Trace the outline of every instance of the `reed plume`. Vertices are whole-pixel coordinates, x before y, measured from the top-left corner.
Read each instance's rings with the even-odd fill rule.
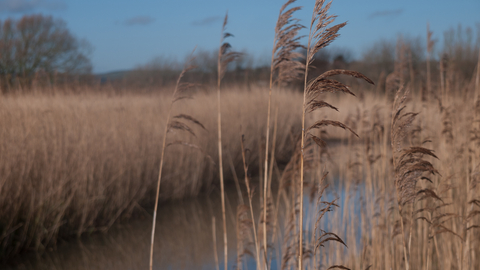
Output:
[[[155,202],[152,225],[151,242],[150,252],[149,269],[152,270],[153,264],[153,252],[156,220],[162,175],[162,172],[164,163],[165,149],[169,146],[179,144],[198,149],[202,149],[198,145],[177,140],[171,143],[167,144],[167,133],[176,131],[185,131],[189,133],[193,136],[196,136],[192,128],[184,122],[181,122],[180,119],[186,120],[204,129],[206,129],[201,122],[189,115],[181,114],[171,117],[172,110],[174,103],[188,96],[187,92],[194,84],[181,82],[183,77],[184,77],[185,73],[195,68],[195,67],[192,63],[194,59],[192,51],[192,54],[186,63],[177,80],[175,88],[171,98],[170,106],[167,113],[165,129],[164,129],[162,146],[158,177],[157,184]]]
[[[233,62],[237,58],[239,57],[239,53],[231,50],[231,46],[228,42],[224,42],[224,39],[233,36],[233,35],[225,31],[228,20],[228,12],[224,18],[221,33],[220,45],[218,53],[217,70],[217,104],[218,138],[219,172],[221,191],[222,215],[223,226],[224,242],[224,254],[225,270],[227,270],[228,266],[228,257],[227,234],[225,203],[224,185],[223,166],[222,143],[221,120],[221,82],[226,72],[229,63]]]
[[[440,173],[434,167],[432,163],[424,159],[425,156],[437,157],[432,150],[423,147],[417,146],[404,147],[404,140],[409,133],[409,129],[418,113],[408,112],[404,112],[409,91],[407,88],[405,91],[402,85],[397,91],[393,105],[391,128],[391,144],[393,156],[393,167],[395,175],[395,187],[400,216],[400,225],[403,243],[406,270],[410,269],[408,248],[405,239],[406,238],[404,224],[407,215],[403,211],[405,206],[410,203],[413,203],[419,194],[431,197],[439,197],[431,190],[426,190],[417,191],[416,186],[417,182],[422,179],[431,180],[425,175],[435,175]]]
[[[300,79],[303,74],[304,68],[304,64],[297,60],[302,58],[302,54],[295,50],[305,47],[298,42],[302,37],[297,34],[304,26],[300,24],[298,19],[292,18],[294,12],[300,10],[301,7],[293,7],[286,9],[297,1],[295,0],[288,0],[280,9],[278,18],[275,29],[274,45],[273,45],[270,69],[269,92],[268,98],[267,113],[266,138],[264,172],[263,217],[263,233],[264,269],[267,261],[267,248],[268,244],[267,233],[267,203],[268,199],[267,192],[269,185],[268,167],[270,127],[272,88],[276,85],[279,86],[280,84]],[[275,157],[272,155],[272,159]]]
[[[337,16],[327,14],[332,2],[325,4],[325,0],[317,0],[314,7],[310,27],[307,49],[304,79],[303,108],[302,115],[301,154],[300,183],[300,197],[303,198],[304,176],[304,156],[305,140],[310,138],[321,147],[325,146],[326,142],[312,133],[316,129],[327,126],[333,126],[342,128],[348,130],[356,135],[353,130],[339,121],[327,120],[319,120],[309,127],[305,129],[306,114],[322,108],[327,108],[337,110],[337,108],[322,100],[316,99],[320,94],[328,92],[342,92],[354,95],[347,86],[340,82],[329,78],[331,76],[343,74],[363,79],[369,83],[374,84],[375,83],[359,72],[339,69],[331,70],[325,72],[312,80],[308,81],[308,73],[310,65],[313,63],[316,53],[321,49],[329,45],[335,38],[339,36],[338,31],[346,25],[346,22],[329,27]],[[299,236],[299,258],[298,256],[299,269],[303,269],[303,238],[302,234],[303,230],[303,200],[300,199]]]
[[[296,50],[302,48],[306,48],[298,42],[304,36],[299,36],[298,32],[305,27],[299,23],[299,19],[293,18],[293,13],[301,9],[299,6],[293,7],[286,10],[287,7],[295,3],[297,0],[289,0],[281,7],[275,29],[274,45],[272,50],[272,54],[270,76],[270,87],[269,96],[271,93],[272,88],[276,85],[278,86],[282,84],[301,79],[305,68],[305,65],[298,60],[303,58],[303,55]]]

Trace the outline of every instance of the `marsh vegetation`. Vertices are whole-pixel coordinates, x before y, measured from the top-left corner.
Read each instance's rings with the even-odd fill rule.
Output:
[[[298,33],[303,27],[295,17],[295,1],[289,1],[281,8],[276,28],[269,79],[260,84],[221,84],[229,63],[239,56],[224,39],[231,35],[223,31],[218,56],[218,76],[215,85],[197,85],[188,74],[195,63],[193,56],[174,85],[164,85],[158,92],[111,89],[107,92],[102,85],[75,86],[75,93],[41,90],[3,95],[0,102],[0,255],[5,260],[25,251],[55,248],[59,240],[81,237],[97,231],[107,232],[122,220],[147,218],[160,221],[153,226],[161,237],[152,233],[152,247],[144,236],[138,248],[141,263],[125,262],[146,269],[148,253],[153,251],[150,266],[157,267],[166,255],[187,253],[190,241],[177,235],[183,230],[193,230],[202,242],[210,241],[209,258],[197,263],[210,268],[269,269],[480,269],[480,117],[480,43],[473,46],[452,42],[438,60],[433,54],[432,35],[428,28],[424,60],[419,60],[413,47],[403,39],[398,40],[391,63],[375,61],[365,73],[338,67],[338,62],[326,70],[312,69],[319,53],[335,39],[346,24],[337,24],[328,12],[330,4],[317,0],[313,9],[308,42],[304,48]],[[206,209],[192,205],[182,217],[167,211],[182,199],[207,194],[215,197]],[[148,234],[152,227],[142,223],[138,234]],[[176,222],[176,229],[167,221]]]

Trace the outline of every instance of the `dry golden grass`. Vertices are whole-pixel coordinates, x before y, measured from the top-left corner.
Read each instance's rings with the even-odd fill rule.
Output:
[[[420,159],[412,155],[419,164],[409,171],[417,177],[405,196],[398,199],[403,208],[401,217],[397,201],[396,183],[402,185],[402,181],[395,182],[395,172],[403,174],[402,168],[394,170],[389,140],[392,105],[389,100],[367,95],[354,113],[344,120],[347,124],[352,123],[360,138],[343,138],[344,144],[337,145],[330,152],[328,165],[335,168],[336,176],[330,179],[337,187],[329,193],[345,194],[338,203],[344,209],[342,213],[333,213],[334,217],[322,225],[327,228],[334,228],[346,241],[348,249],[332,246],[327,249],[323,262],[330,264],[342,263],[352,269],[404,269],[409,265],[411,269],[479,269],[479,241],[478,168],[479,149],[478,138],[478,114],[475,109],[476,103],[466,96],[448,95],[443,97],[444,108],[438,107],[438,101],[432,98],[428,103],[422,102],[419,95],[409,95],[406,111],[421,112],[411,124],[405,128],[410,130],[402,142],[407,146],[421,145],[432,150],[439,159],[428,157],[432,153],[425,150],[421,156],[415,147]],[[415,171],[429,168],[430,161],[440,174],[433,175],[423,174]],[[463,85],[465,92],[473,96],[475,89],[472,85]]]
[[[110,96],[98,94],[80,95],[58,95],[54,96],[30,95],[11,97],[2,97],[0,101],[0,156],[0,209],[2,253],[4,257],[31,248],[38,249],[55,244],[58,236],[79,235],[85,232],[108,229],[117,219],[127,217],[140,208],[150,208],[153,204],[155,186],[157,177],[165,115],[168,103],[166,95],[126,95]],[[172,146],[167,150],[161,190],[161,200],[180,198],[197,195],[202,189],[210,189],[217,174],[214,165],[207,155],[216,158],[215,111],[215,99],[212,94],[199,93],[193,102],[178,103],[181,113],[193,115],[205,125],[206,130],[195,130],[197,137],[185,136],[186,141],[192,140],[203,147],[204,152],[180,146]],[[251,91],[225,91],[222,103],[225,149],[231,156],[238,172],[242,167],[239,134],[248,134],[248,146],[261,147],[265,118],[262,109],[266,105],[267,89],[254,89]],[[299,116],[294,109],[280,112],[279,129],[287,131],[277,137],[278,153],[285,160],[291,149],[289,132],[298,122]],[[296,108],[301,96],[287,91],[278,93],[274,105],[283,108]],[[252,160],[258,159],[257,152],[252,151]],[[177,131],[176,138],[183,138],[184,134]]]
[[[113,95],[88,94],[76,95],[1,97],[1,134],[1,194],[2,246],[5,256],[24,250],[54,245],[58,238],[107,228],[119,218],[127,218],[141,208],[153,206],[163,124],[167,95]],[[322,154],[322,165],[308,173],[322,178],[324,166],[329,169],[327,197],[332,198],[332,194],[347,194],[335,202],[344,210],[335,212],[318,224],[319,228],[331,231],[342,237],[349,249],[331,245],[322,248],[314,260],[327,265],[342,264],[353,269],[386,269],[403,269],[403,242],[398,233],[394,179],[388,138],[392,105],[385,97],[371,94],[365,88],[363,97],[357,98],[341,94],[327,96],[327,102],[334,104],[341,111],[314,112],[307,122],[320,118],[342,121],[358,133],[359,139],[342,130],[330,130],[324,135],[330,149]],[[409,259],[411,268],[423,268],[438,269],[441,264],[453,269],[476,269],[480,262],[476,259],[480,245],[478,227],[478,177],[479,173],[478,120],[474,102],[467,102],[465,97],[454,96],[447,98],[450,114],[442,113],[436,100],[423,104],[418,94],[409,96],[408,111],[421,112],[411,127],[419,132],[405,140],[414,144],[430,139],[427,147],[434,150],[439,160],[430,160],[442,175],[431,179],[434,183],[418,182],[418,188],[432,188],[448,205],[436,212],[423,211],[430,223],[416,217],[404,230],[411,232]],[[239,134],[245,134],[245,144],[251,156],[248,164],[252,175],[258,175],[259,149],[263,149],[266,116],[264,110],[268,97],[268,89],[257,88],[250,92],[243,89],[230,89],[222,95],[224,151],[231,156],[240,180],[243,174],[242,155]],[[194,149],[175,146],[168,150],[161,190],[161,200],[193,196],[215,184],[217,169],[203,153]],[[274,97],[273,107],[279,107],[276,159],[282,169],[292,155],[294,143],[293,134],[300,131],[301,94],[280,90]],[[193,102],[189,101],[178,110],[194,116],[202,122],[208,131],[196,130],[197,138],[185,135],[186,139],[204,147],[206,153],[217,158],[215,98],[213,94],[199,93]],[[422,200],[414,204],[414,211],[433,206],[440,206],[441,202]],[[315,227],[314,208],[305,212],[307,229]],[[289,211],[277,215],[277,225],[286,226]],[[444,225],[432,219],[446,213],[454,213]],[[272,187],[280,185],[278,174],[274,173]],[[274,236],[282,244],[284,234]],[[453,232],[440,231],[438,224]],[[306,239],[307,244],[312,245],[312,240]]]
[[[236,221],[237,264],[240,268],[248,254],[253,254],[257,269],[270,269],[274,260],[283,269],[370,269],[480,269],[480,237],[480,57],[475,76],[469,81],[462,81],[455,73],[459,66],[442,56],[438,81],[432,81],[430,58],[432,49],[431,34],[427,27],[427,57],[425,83],[414,72],[410,50],[399,41],[394,72],[385,77],[385,87],[377,87],[374,93],[361,94],[359,103],[351,97],[351,88],[331,76],[347,75],[374,83],[359,72],[340,69],[330,70],[309,81],[308,72],[317,52],[330,44],[347,23],[330,26],[336,17],[327,13],[332,2],[315,1],[307,46],[303,94],[276,89],[272,96],[274,82],[297,78],[303,65],[295,61],[300,55],[294,51],[301,46],[296,33],[303,27],[291,16],[299,7],[284,11],[295,0],[289,0],[281,9],[274,42],[269,89],[223,89],[220,98],[221,82],[229,64],[238,56],[224,40],[227,16],[223,24],[217,67],[217,96],[209,90],[196,95],[195,102],[179,101],[171,112],[170,89],[163,89],[162,94],[103,95],[93,94],[3,96],[0,102],[0,260],[29,249],[39,250],[55,244],[59,237],[79,236],[86,232],[107,230],[117,221],[149,208],[155,203],[154,222],[155,226],[159,186],[161,201],[183,198],[217,187],[216,179],[220,179],[224,267],[228,266],[227,225],[227,216]],[[236,186],[240,204],[235,215],[231,207],[226,209],[224,185],[224,163],[228,164]],[[181,122],[171,122],[171,114],[197,124],[192,128]],[[255,218],[252,200],[258,197],[261,208]],[[242,187],[246,184],[249,208],[243,202]],[[213,240],[216,248],[216,218],[212,220]],[[152,231],[150,269],[153,262],[154,226]],[[178,245],[170,250],[179,255],[184,246]],[[271,111],[280,112],[271,126]],[[236,173],[244,174],[245,183],[239,181]],[[253,190],[259,186],[259,196],[253,198]],[[258,175],[258,184],[251,180],[251,174]],[[167,143],[166,133],[176,139]],[[403,95],[399,88],[413,94]],[[332,131],[325,126],[341,127]],[[339,206],[343,211],[332,211]],[[217,270],[219,260],[215,254]]]

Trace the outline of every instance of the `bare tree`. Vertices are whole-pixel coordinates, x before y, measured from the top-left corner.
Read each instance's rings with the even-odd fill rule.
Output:
[[[48,16],[39,15],[35,15],[25,16],[18,20],[8,19],[4,21],[0,21],[0,75],[8,80],[19,79],[26,85],[30,83],[35,73],[41,70],[48,74],[52,74],[56,72],[72,74],[87,74],[91,72],[91,63],[87,56],[90,47],[86,41],[79,41],[68,30],[64,21]]]

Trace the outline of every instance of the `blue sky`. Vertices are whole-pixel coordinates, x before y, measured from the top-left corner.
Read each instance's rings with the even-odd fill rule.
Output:
[[[18,18],[26,14],[40,13],[63,19],[71,31],[76,37],[87,40],[93,47],[91,58],[95,73],[129,69],[148,62],[158,55],[182,61],[196,45],[199,49],[212,50],[218,46],[222,20],[227,10],[229,14],[229,23],[226,29],[236,36],[229,41],[236,50],[245,50],[253,54],[256,59],[269,60],[273,40],[274,28],[280,7],[286,1],[260,0],[176,0],[135,0],[0,0],[0,19]],[[480,0],[437,1],[431,0],[404,0],[400,1],[384,0],[334,0],[331,9],[331,13],[338,15],[337,23],[348,21],[348,25],[340,31],[341,36],[331,45],[351,49],[357,57],[372,43],[381,39],[394,39],[399,33],[411,36],[425,36],[427,22],[429,22],[435,38],[441,41],[444,31],[459,25],[475,27],[475,23],[480,23]],[[297,0],[298,5],[303,6],[303,10],[296,14],[306,25],[310,21],[314,0]]]

